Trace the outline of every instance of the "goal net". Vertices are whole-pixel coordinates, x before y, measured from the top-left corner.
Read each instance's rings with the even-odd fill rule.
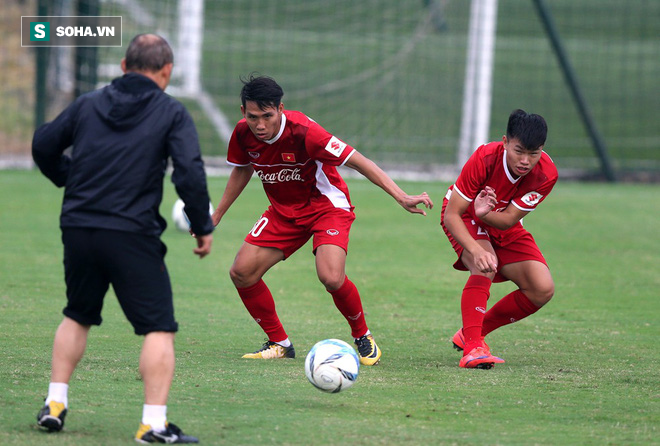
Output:
[[[562,171],[579,170],[598,171],[598,160],[532,0],[358,0],[281,0],[268,2],[253,0],[99,0],[102,15],[122,15],[124,48],[99,48],[98,84],[102,85],[121,73],[118,65],[130,37],[141,32],[158,32],[172,44],[175,52],[175,76],[168,91],[185,102],[197,124],[205,157],[222,159],[226,153],[227,137],[240,117],[240,77],[255,72],[273,77],[283,86],[285,108],[302,111],[388,169],[411,170],[418,177],[450,179],[467,156],[481,143],[502,138],[509,113],[518,107],[545,116],[550,128],[546,148]],[[616,169],[660,171],[660,128],[657,124],[660,47],[656,42],[660,31],[660,2],[645,0],[555,0],[549,2],[557,27]],[[49,88],[67,91],[72,78],[65,48],[50,57]],[[30,101],[5,102],[3,108],[16,107],[23,116]],[[53,101],[48,96],[50,118],[67,103]],[[81,0],[55,0],[61,11]],[[16,126],[0,126],[0,132],[11,133]],[[2,70],[0,82],[9,77],[13,71]]]

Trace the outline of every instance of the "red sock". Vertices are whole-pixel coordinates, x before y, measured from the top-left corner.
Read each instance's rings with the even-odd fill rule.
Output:
[[[528,299],[522,291],[516,290],[504,297],[491,308],[486,314],[483,322],[482,335],[486,335],[499,327],[518,321],[536,312],[539,308]]]
[[[482,326],[490,293],[489,291],[492,283],[491,279],[484,276],[476,275],[471,275],[468,280],[463,290],[461,301],[461,309],[463,324],[463,333],[465,340],[464,354],[468,354],[472,349],[481,345],[481,338]]]
[[[364,335],[368,330],[359,293],[355,285],[346,277],[342,287],[334,291],[328,291],[332,296],[336,306],[349,323],[354,338],[358,338]]]
[[[238,293],[242,301],[249,313],[261,327],[267,335],[269,340],[273,342],[279,342],[284,340],[288,337],[282,325],[276,312],[274,300],[270,291],[262,279],[255,284],[246,288],[237,288]]]

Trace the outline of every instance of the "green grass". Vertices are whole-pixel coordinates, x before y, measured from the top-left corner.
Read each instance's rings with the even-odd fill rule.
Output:
[[[232,445],[297,444],[512,444],[657,444],[660,422],[660,380],[656,342],[660,332],[658,215],[657,186],[560,183],[547,201],[525,221],[549,261],[556,283],[556,298],[536,315],[491,334],[489,344],[507,362],[489,371],[460,369],[449,339],[460,324],[459,295],[467,276],[450,268],[455,257],[439,226],[440,206],[446,183],[402,183],[409,192],[429,191],[437,206],[426,218],[407,214],[385,194],[365,180],[348,180],[358,217],[353,227],[347,271],[360,290],[369,324],[385,354],[379,367],[363,367],[355,387],[334,396],[317,391],[304,379],[303,364],[307,351],[317,340],[334,337],[350,341],[347,326],[316,278],[309,245],[266,275],[281,317],[299,353],[295,360],[260,362],[241,360],[240,355],[259,347],[264,335],[245,311],[226,273],[244,236],[266,205],[261,186],[253,180],[215,233],[213,254],[202,261],[192,256],[193,243],[189,236],[169,228],[162,237],[169,248],[167,260],[174,286],[176,313],[181,328],[176,341],[178,361],[168,412],[170,419],[207,444]],[[62,193],[36,172],[4,171],[0,173],[0,261],[3,269],[0,278],[0,444],[30,445],[131,444],[141,414],[142,388],[137,369],[140,342],[125,320],[112,293],[106,299],[103,324],[91,331],[87,353],[71,381],[69,414],[64,433],[46,434],[35,428],[35,416],[47,391],[52,338],[65,301],[58,216]],[[176,195],[168,182],[162,210],[167,219]],[[210,188],[214,201],[219,200],[226,178],[211,178]],[[493,285],[493,300],[512,289],[511,283]]]

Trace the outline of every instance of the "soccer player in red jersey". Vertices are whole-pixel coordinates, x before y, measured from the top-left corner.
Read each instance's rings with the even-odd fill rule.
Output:
[[[241,93],[243,119],[237,123],[229,143],[227,161],[233,168],[221,199],[212,217],[216,226],[255,173],[261,180],[270,205],[247,235],[230,270],[230,276],[247,310],[269,338],[260,350],[242,357],[263,359],[295,357],[295,350],[277,315],[273,298],[262,277],[271,267],[290,256],[312,238],[318,278],[332,297],[336,306],[350,326],[363,365],[374,365],[380,360],[381,352],[367,326],[358,289],[344,273],[350,229],[355,217],[347,186],[337,171],[336,166],[345,165],[356,170],[393,197],[403,208],[412,213],[427,214],[418,204],[431,208],[433,204],[426,192],[412,196],[407,194],[384,172],[377,165],[300,112],[285,110],[282,102],[283,90],[272,78],[250,76],[244,83]]]
[[[554,283],[546,262],[531,234],[522,227],[522,219],[537,207],[550,193],[558,178],[557,170],[552,160],[543,150],[547,134],[547,124],[541,116],[516,109],[509,117],[506,134],[501,141],[489,143],[478,148],[466,163],[454,185],[450,187],[443,202],[441,221],[444,230],[458,256],[453,268],[470,271],[470,276],[462,292],[461,307],[463,326],[453,337],[454,346],[464,353],[458,365],[468,368],[490,368],[496,363],[504,363],[502,359],[492,355],[483,338],[497,328],[520,320],[534,313],[551,299],[554,293]],[[501,282],[512,280],[519,288],[507,295],[486,311],[492,282]]]

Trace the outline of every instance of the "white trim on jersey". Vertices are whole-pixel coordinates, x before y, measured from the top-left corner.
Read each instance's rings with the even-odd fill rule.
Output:
[[[349,159],[356,151],[356,149],[353,149],[349,155],[345,158],[341,165],[342,166],[346,164],[346,163]]]
[[[511,201],[512,204],[516,207],[522,211],[529,212],[530,212],[536,209],[534,208],[524,208],[518,205],[515,201]]]
[[[505,149],[503,152],[503,165],[506,175],[510,182],[515,184],[517,182],[522,178],[522,176],[517,178],[518,179],[514,179],[509,170],[506,158],[506,154],[507,152]]]
[[[231,162],[227,160],[226,163],[232,166],[239,167],[246,167],[251,165],[250,163],[246,164],[239,164]]]
[[[474,200],[468,197],[454,184],[453,190],[457,192],[462,197],[466,200],[466,201],[471,202]]]
[[[317,170],[315,175],[316,179],[316,186],[319,191],[330,200],[333,205],[337,208],[343,209],[350,212],[350,204],[345,194],[339,189],[331,183],[323,170],[323,163],[317,160],[316,159]]]
[[[263,141],[266,143],[270,145],[278,141],[278,140],[281,136],[285,128],[286,122],[286,116],[283,112],[282,114],[281,125],[278,134],[273,138],[269,140]]]
[[[285,167],[302,166],[306,165],[309,161],[309,158],[308,160],[302,163],[291,163],[271,164],[265,164],[251,163],[253,166],[258,167]]]

